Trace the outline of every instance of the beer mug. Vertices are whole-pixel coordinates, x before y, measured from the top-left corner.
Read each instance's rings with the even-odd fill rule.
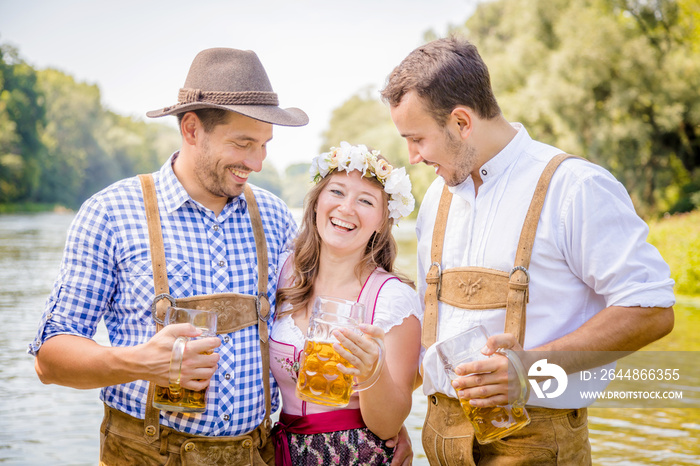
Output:
[[[154,407],[163,410],[190,413],[200,413],[206,411],[206,396],[208,387],[197,391],[184,388],[180,386],[181,366],[186,344],[191,338],[180,336],[176,340],[171,353],[169,384],[168,388],[156,385],[153,402]],[[217,315],[214,311],[190,309],[175,307],[168,307],[164,321],[165,324],[189,323],[203,332],[197,338],[216,336]]]
[[[343,407],[348,405],[352,393],[370,388],[378,379],[384,359],[384,346],[381,340],[374,338],[379,348],[379,358],[370,377],[366,381],[358,383],[353,376],[344,374],[338,370],[337,365],[341,364],[346,367],[354,367],[336,352],[332,345],[338,341],[333,335],[334,329],[347,328],[361,334],[358,326],[365,321],[365,308],[363,304],[338,298],[320,296],[316,298],[310,319],[304,349],[301,355],[296,390],[297,397],[303,400],[332,407]]]
[[[476,440],[481,444],[486,444],[502,438],[529,424],[531,419],[524,406],[528,391],[528,387],[524,369],[518,356],[513,351],[499,348],[498,352],[506,356],[513,367],[519,383],[520,389],[516,400],[507,405],[485,408],[472,407],[467,400],[462,399],[457,396],[464,412],[474,428]],[[436,349],[439,357],[449,378],[454,381],[458,377],[453,370],[459,365],[490,357],[481,353],[482,348],[486,345],[488,334],[483,326],[477,326],[436,344]]]

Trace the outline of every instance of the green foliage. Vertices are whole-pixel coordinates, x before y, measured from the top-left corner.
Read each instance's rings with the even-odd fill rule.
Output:
[[[649,223],[650,231],[648,239],[660,252],[670,267],[672,278],[676,281],[675,292],[684,295],[691,295],[696,296],[700,295],[700,210],[689,213],[674,215]]]
[[[36,213],[57,211],[62,213],[66,209],[55,204],[38,203],[30,202],[14,202],[12,203],[0,203],[0,214],[25,213]]]
[[[20,59],[16,49],[0,44],[0,203],[13,202],[30,197],[39,186],[39,177],[45,154],[39,137],[45,122],[44,118],[43,97],[37,83],[37,77],[35,71]]]
[[[501,0],[481,4],[463,26],[452,31],[467,37],[477,45],[490,70],[495,93],[507,120],[522,122],[534,137],[590,159],[610,169],[627,188],[639,212],[646,216],[697,208],[696,196],[700,182],[700,55],[699,21],[700,7],[698,0],[592,0],[577,2],[561,0]]]
[[[19,58],[17,51],[7,46],[0,46],[0,81],[2,88],[0,95],[0,203],[26,206],[59,204],[73,208],[78,206],[88,197],[116,180],[139,173],[156,171],[171,152],[179,146],[180,139],[176,130],[158,123],[147,123],[115,114],[103,108],[98,86],[77,82],[70,76],[56,70],[50,69],[36,71]]]
[[[43,201],[55,196],[56,202],[74,206],[74,199],[84,199],[101,187],[99,181],[101,174],[115,172],[115,167],[110,165],[106,154],[99,145],[97,138],[103,119],[103,112],[100,101],[100,93],[97,86],[77,82],[71,77],[59,71],[50,69],[39,72],[40,85],[46,98],[47,125],[42,138],[48,154],[42,177],[43,182],[37,200]]]
[[[282,197],[282,191],[283,191],[281,179],[277,170],[269,161],[264,161],[262,170],[258,173],[252,172],[249,177],[249,181],[253,184],[269,191],[279,197]]]
[[[284,176],[285,182],[283,189],[283,198],[288,205],[293,208],[302,208],[306,194],[311,186],[309,174],[310,163],[298,163],[290,165],[286,168]]]

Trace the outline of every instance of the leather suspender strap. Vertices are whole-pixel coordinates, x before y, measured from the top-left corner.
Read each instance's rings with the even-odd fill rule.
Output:
[[[169,296],[169,289],[160,218],[154,181],[151,174],[143,174],[138,176],[141,184],[148,227],[150,250],[154,281],[154,287],[156,295],[152,310],[156,326],[156,333],[163,329],[162,323],[169,301],[157,298]],[[146,399],[144,426],[144,437],[149,444],[154,442],[160,437],[160,411],[152,405],[156,386],[155,382],[150,382]],[[155,317],[159,315],[160,319]]]
[[[524,342],[526,318],[526,307],[529,296],[528,291],[530,278],[528,269],[539,219],[551,178],[562,161],[575,155],[561,154],[550,160],[540,177],[534,193],[522,228],[513,269],[509,274],[506,310],[505,332],[513,334],[522,347]],[[440,284],[442,277],[441,264],[445,230],[452,194],[445,185],[442,193],[434,226],[431,250],[431,265],[426,277],[425,309],[422,339],[422,345],[426,348],[435,343],[437,336],[438,310],[438,300],[440,296]]]
[[[154,309],[154,313],[156,324],[156,331],[160,331],[163,327],[163,320],[168,307],[172,303],[162,298],[169,297],[169,289],[164,248],[161,225],[154,182],[152,175],[148,174],[138,175],[141,183],[148,226],[151,259],[154,279],[154,289],[156,295]]]
[[[262,443],[265,444],[272,428],[271,413],[271,400],[269,346],[269,331],[267,321],[270,315],[270,303],[267,297],[268,277],[268,266],[267,247],[260,212],[252,190],[249,185],[245,184],[244,189],[245,196],[248,206],[255,239],[258,268],[258,299],[257,303],[259,336],[262,361],[262,368],[265,402],[265,415],[262,425],[265,428],[261,430]]]
[[[261,432],[262,444],[266,443],[271,427],[271,390],[269,376],[269,351],[267,318],[270,314],[270,304],[267,297],[268,267],[267,246],[259,210],[252,191],[246,183],[245,188],[245,196],[248,204],[255,241],[258,266],[258,294],[256,301],[263,372],[263,382],[266,405],[266,411]],[[176,304],[174,299],[169,294],[169,289],[163,240],[155,187],[152,174],[139,175],[144,198],[144,203],[148,225],[151,257],[154,277],[154,287],[156,295],[152,309],[157,331],[162,330],[164,317],[168,306]],[[144,438],[151,444],[159,438],[160,428],[160,411],[152,406],[152,402],[156,385],[151,381],[146,400],[144,427]]]
[[[562,161],[573,156],[568,154],[562,153],[550,160],[540,177],[536,187],[522,228],[513,268],[510,273],[509,286],[506,310],[505,332],[513,334],[522,347],[524,343],[526,320],[526,306],[529,299],[529,292],[528,292],[530,277],[528,269],[540,216],[552,176]]]
[[[437,212],[433,233],[431,247],[431,265],[426,275],[426,290],[424,299],[425,305],[424,320],[421,339],[423,347],[427,348],[435,343],[437,335],[438,311],[438,303],[441,274],[441,264],[443,244],[450,204],[452,199],[452,194],[446,184],[443,189]]]

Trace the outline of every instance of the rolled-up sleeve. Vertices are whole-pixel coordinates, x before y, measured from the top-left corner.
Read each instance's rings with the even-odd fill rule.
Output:
[[[73,221],[68,232],[64,254],[58,277],[54,284],[41,318],[36,336],[29,346],[28,352],[34,356],[46,340],[56,335],[67,334],[92,338],[108,306],[117,282],[116,278],[113,231],[110,225],[109,215],[99,201],[91,199],[83,205]]]
[[[607,306],[642,307],[671,307],[675,302],[673,288],[674,282],[670,277],[670,269],[657,249],[647,241],[648,226],[636,213],[624,187],[609,175],[598,174],[580,180],[580,185],[571,190],[570,202],[565,207],[560,238],[568,238],[562,246],[571,270],[576,275],[599,295],[604,296]]]

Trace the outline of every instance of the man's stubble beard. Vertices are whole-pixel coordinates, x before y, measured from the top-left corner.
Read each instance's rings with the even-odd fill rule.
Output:
[[[446,184],[451,187],[456,186],[464,182],[475,167],[477,158],[475,148],[471,145],[458,139],[450,133],[445,130],[446,138],[446,151],[455,162],[455,169],[449,178],[443,178]]]
[[[201,143],[200,151],[195,166],[195,175],[201,186],[211,194],[218,197],[225,197],[229,199],[239,196],[243,191],[243,184],[239,189],[227,190],[227,176],[229,172],[228,167],[222,167],[216,163],[216,158],[212,152],[208,137],[204,138]],[[217,168],[222,168],[222,173],[217,172]]]

